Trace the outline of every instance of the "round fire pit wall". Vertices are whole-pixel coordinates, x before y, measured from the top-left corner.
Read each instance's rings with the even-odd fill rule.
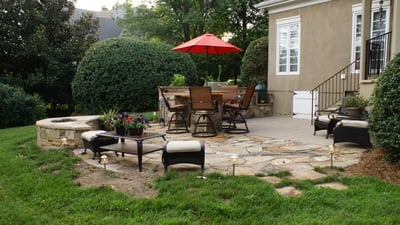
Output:
[[[101,116],[98,115],[94,116],[76,116],[68,117],[50,118],[42,120],[36,122],[37,130],[37,143],[39,147],[46,149],[53,148],[58,149],[66,146],[75,148],[82,145],[81,134],[86,131],[99,129],[99,120]]]

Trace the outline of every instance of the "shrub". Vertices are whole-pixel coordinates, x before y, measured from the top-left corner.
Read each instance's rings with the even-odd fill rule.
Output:
[[[355,95],[349,95],[345,97],[344,100],[343,106],[346,107],[355,107],[361,109],[359,110],[364,110],[367,105],[368,107],[369,101],[369,100],[364,98],[363,96]]]
[[[158,103],[158,86],[168,86],[172,80],[173,74],[184,74],[188,85],[196,83],[195,66],[190,55],[171,51],[172,46],[157,42],[149,42],[137,41],[127,38],[116,38],[96,43],[86,52],[84,57],[78,66],[76,74],[72,83],[73,96],[76,104],[78,104],[84,113],[94,114],[101,113],[103,108],[112,108],[116,107],[123,111],[151,111],[157,109]]]
[[[174,74],[173,77],[172,82],[171,80],[170,86],[184,86],[186,82],[186,79],[184,75],[180,74]]]
[[[240,78],[243,84],[246,85],[252,82],[257,83],[261,81],[265,82],[267,85],[268,65],[268,38],[264,37],[253,41],[250,43],[244,55],[242,60],[242,64],[240,70]]]
[[[44,118],[46,108],[44,103],[38,95],[31,95],[24,92],[22,88],[17,87],[13,87],[5,84],[0,83],[0,119],[0,128],[4,128],[34,124],[36,120]]]
[[[379,145],[389,152],[386,158],[390,161],[396,161],[400,162],[400,88],[400,54],[397,54],[394,59],[390,62],[385,69],[380,75],[376,86],[374,92],[372,100],[373,108],[370,117],[370,131],[375,138],[378,145]]]

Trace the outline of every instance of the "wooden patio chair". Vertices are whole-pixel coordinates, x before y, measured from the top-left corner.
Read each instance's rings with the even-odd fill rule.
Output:
[[[212,100],[211,87],[205,86],[207,87],[199,86],[190,87],[190,92],[191,110],[194,115],[198,115],[198,119],[196,120],[195,125],[194,131],[192,134],[193,137],[212,137],[217,135],[215,127],[211,117],[214,113],[215,105]]]
[[[168,98],[167,98],[164,93],[168,91],[164,88],[160,88],[160,91],[168,110],[168,111],[172,113],[168,122],[168,127],[165,133],[176,134],[189,132],[188,125],[186,121],[186,117],[188,113],[188,106],[186,105],[181,104],[171,105]],[[188,121],[190,127],[190,115]]]
[[[246,87],[246,92],[244,97],[241,101],[237,101],[232,103],[228,103],[224,104],[223,109],[225,111],[229,113],[230,117],[227,121],[228,125],[223,126],[223,129],[224,127],[226,133],[231,133],[235,134],[248,133],[249,131],[245,117],[243,116],[243,112],[247,111],[249,107],[254,93],[254,89],[256,85],[253,82]],[[244,127],[240,128],[236,125],[243,123]]]

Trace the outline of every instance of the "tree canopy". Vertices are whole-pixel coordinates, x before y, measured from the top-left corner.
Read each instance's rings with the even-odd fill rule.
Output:
[[[75,73],[77,65],[86,50],[93,43],[98,40],[97,36],[98,20],[93,18],[92,14],[85,14],[78,20],[74,22],[70,21],[71,16],[74,10],[74,6],[73,1],[67,0],[50,0],[46,1],[40,0],[21,1],[9,0],[2,0],[0,3],[0,31],[3,35],[0,41],[0,82],[9,84],[15,86],[23,87],[28,93],[37,93],[48,103],[54,108],[61,104],[66,104],[72,107],[72,97],[70,84]]]
[[[220,37],[230,36],[230,42],[245,50],[250,42],[256,39],[267,35],[268,21],[267,15],[254,8],[254,4],[261,2],[263,0],[220,0],[216,1],[208,0],[158,0],[156,6],[149,8],[145,6],[133,7],[129,4],[123,4],[126,11],[125,17],[118,21],[119,25],[126,30],[126,35],[145,40],[156,39],[174,45],[182,43],[207,32],[212,33]],[[222,68],[222,78],[226,78],[236,76],[240,73],[240,62],[243,54],[231,54],[217,58],[219,60],[210,59],[209,74],[216,74],[220,73],[219,69]],[[198,66],[198,70],[201,74],[205,74],[204,68],[205,60],[205,56],[192,56]]]

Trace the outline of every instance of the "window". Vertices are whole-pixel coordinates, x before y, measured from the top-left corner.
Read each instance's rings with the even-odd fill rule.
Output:
[[[388,9],[388,5],[383,5],[382,10],[380,10],[379,6],[376,2],[372,4],[371,15],[371,35],[370,33],[371,38],[376,37],[387,32],[388,30]],[[352,51],[352,61],[361,59],[361,52],[360,54],[362,42],[361,44],[362,26],[362,4],[358,4],[353,6],[353,39],[352,46],[353,44]],[[386,62],[384,48],[380,45],[379,49],[375,49],[376,54],[382,55],[377,63],[383,68]],[[359,70],[359,64],[356,64],[354,70]]]
[[[277,75],[299,75],[300,55],[300,17],[298,16],[279,20],[277,20],[277,59],[276,61]]]
[[[355,59],[359,60],[361,57],[361,45],[362,27],[362,20],[361,13],[358,13],[353,16],[355,16],[354,21],[355,19],[355,23],[354,38],[353,43],[354,47],[353,48],[352,61],[357,60]],[[354,68],[355,70],[359,70],[359,63],[357,63]]]

